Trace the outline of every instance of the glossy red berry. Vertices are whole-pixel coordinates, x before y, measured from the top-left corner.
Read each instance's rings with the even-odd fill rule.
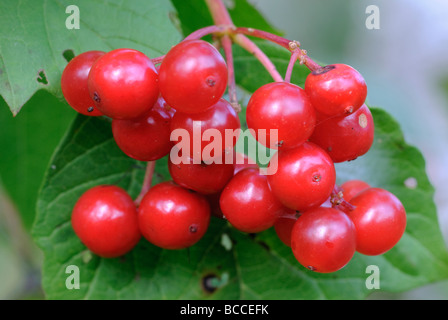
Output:
[[[223,215],[233,227],[243,232],[252,233],[260,232],[273,226],[275,222],[284,209],[282,205],[275,197],[271,191],[267,181],[267,177],[259,174],[259,169],[248,168],[239,172],[233,177],[222,191],[220,199],[220,205]]]
[[[357,251],[366,255],[379,255],[388,251],[396,245],[401,238],[405,231],[406,225],[406,212],[400,200],[393,194],[386,190],[378,188],[370,188],[363,191],[351,199],[350,203],[355,206],[355,210],[346,212],[355,225],[356,233]]]
[[[321,273],[328,273],[337,271],[344,267],[351,259],[355,253],[356,245],[356,233],[355,226],[346,214],[336,209],[319,207],[305,212],[299,217],[293,227],[291,234],[291,246],[293,254],[300,264],[310,270]]]
[[[341,191],[342,191],[344,200],[349,201],[355,196],[366,189],[370,188],[369,184],[361,180],[355,180],[349,180],[343,183],[340,187]]]
[[[61,77],[61,87],[64,97],[69,105],[79,113],[90,116],[101,116],[102,114],[95,106],[95,104],[89,94],[88,85],[88,78],[89,72],[93,64],[97,59],[106,53],[102,51],[87,51],[74,57],[65,67]]]
[[[335,184],[336,176],[334,165],[331,159],[325,151],[316,145],[310,142],[306,142],[300,146],[292,149],[279,150],[271,159],[268,168],[268,180],[274,194],[286,207],[299,211],[304,211],[314,207],[319,206],[327,200],[332,192]]]
[[[101,185],[88,190],[79,198],[74,207],[72,214],[71,221],[74,231],[84,245],[94,253],[102,257],[108,258],[119,257],[130,251],[139,241],[141,237],[138,225],[137,210],[132,199],[127,192],[119,187],[111,185]]]
[[[205,197],[201,195],[177,185],[172,182],[163,182],[152,187],[143,198],[138,210],[138,214],[140,229],[143,235],[148,241],[157,246],[166,249],[181,249],[189,247],[193,245],[199,241],[207,231],[210,220],[210,207]]]
[[[286,209],[284,213],[277,219],[274,225],[274,229],[277,235],[282,242],[289,247],[291,247],[291,235],[292,229],[299,215],[293,210],[287,209]]]
[[[170,141],[171,127],[170,129],[171,121],[175,111],[167,105],[163,98],[159,98],[151,110],[141,118],[128,120],[113,119],[112,124],[112,133],[117,144],[124,153],[130,157],[140,161],[150,161],[160,159],[169,153],[174,144]]]
[[[178,164],[174,164],[170,158],[168,162],[168,168],[173,181],[186,188],[193,190],[202,194],[212,194],[220,192],[234,175],[234,167],[233,163],[226,163],[224,158],[219,164],[214,162],[209,164],[203,163],[194,163],[191,157],[188,162],[181,162]]]
[[[325,66],[310,73],[307,77],[305,83],[305,90],[309,96],[312,104],[318,112],[330,116],[347,115],[352,113],[362,106],[365,101],[367,94],[367,87],[364,79],[360,73],[350,66],[343,64],[334,64]]]
[[[334,162],[341,162],[353,160],[367,153],[373,143],[374,137],[374,123],[372,115],[368,107],[364,105],[353,113],[347,116],[343,116],[328,118],[319,122],[316,126],[310,140],[326,150]]]
[[[235,174],[244,169],[249,168],[253,168],[257,169],[259,168],[255,160],[254,160],[247,155],[243,153],[237,152],[235,152],[234,165],[234,174]]]
[[[94,100],[97,107],[103,114],[114,119],[133,119],[141,117],[151,109],[157,100],[159,95],[158,84],[158,75],[153,63],[146,55],[139,51],[131,49],[116,49],[107,53],[95,62],[90,71],[88,79],[88,86],[91,98]]]
[[[195,113],[202,112],[211,107],[221,98],[224,93],[227,86],[227,67],[224,59],[217,49],[207,42],[202,40],[188,40],[179,43],[168,52],[160,66],[159,74],[160,86],[160,90],[167,103],[178,111],[185,113]]]
[[[172,137],[178,151],[180,157],[191,157],[199,161],[209,162],[216,158],[220,158],[226,150],[232,153],[240,132],[240,122],[237,114],[230,104],[230,103],[221,98],[213,107],[200,113],[193,114],[189,114],[178,112],[174,115],[171,123]],[[186,141],[183,140],[185,135]]]
[[[269,148],[274,149],[284,149],[298,146],[307,140],[311,135],[315,126],[316,118],[315,111],[307,95],[303,89],[293,84],[284,82],[277,82],[267,84],[257,89],[251,97],[248,103],[246,117],[248,128],[254,130],[255,137],[260,143]],[[272,130],[276,130],[276,136],[272,134]]]

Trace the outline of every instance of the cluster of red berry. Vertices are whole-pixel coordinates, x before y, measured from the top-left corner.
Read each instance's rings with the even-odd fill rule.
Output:
[[[367,88],[361,75],[351,67],[341,64],[325,66],[311,72],[307,77],[304,89],[285,81],[266,84],[253,94],[247,106],[246,121],[258,142],[277,151],[265,171],[244,155],[233,152],[239,134],[233,134],[232,139],[206,139],[208,128],[225,138],[227,129],[237,133],[241,126],[238,115],[231,104],[223,98],[228,82],[228,70],[225,60],[214,46],[204,40],[186,40],[173,47],[159,62],[159,66],[138,50],[119,49],[108,52],[91,51],[80,54],[68,63],[61,77],[62,91],[69,105],[84,115],[97,116],[103,115],[112,119],[112,133],[117,144],[128,156],[141,161],[154,161],[174,152],[176,146],[174,132],[179,129],[194,137],[195,127],[199,123],[200,141],[190,140],[191,148],[182,151],[182,162],[175,161],[171,155],[167,164],[173,181],[160,183],[150,188],[137,203],[122,188],[110,185],[94,187],[83,194],[77,202],[72,212],[72,225],[80,240],[93,252],[104,257],[119,257],[133,248],[143,235],[150,243],[165,249],[180,249],[192,246],[206,233],[212,215],[226,219],[231,225],[242,232],[255,233],[274,227],[280,239],[290,247],[301,265],[318,272],[333,272],[346,265],[356,251],[370,255],[382,254],[394,246],[402,236],[406,223],[406,214],[400,201],[390,192],[357,182],[337,187],[334,163],[352,160],[366,153],[373,143],[373,118],[365,103]],[[231,152],[233,162],[223,161]]]

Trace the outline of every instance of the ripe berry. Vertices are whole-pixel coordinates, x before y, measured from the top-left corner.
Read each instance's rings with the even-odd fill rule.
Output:
[[[234,176],[234,165],[231,163],[225,163],[225,161],[221,161],[221,163],[212,163],[208,164],[204,163],[195,164],[190,157],[188,162],[182,162],[178,164],[174,164],[170,158],[168,162],[168,166],[171,177],[176,183],[186,188],[193,190],[202,194],[213,194],[222,190],[230,179]]]
[[[75,205],[72,213],[71,222],[76,235],[80,238],[81,242],[94,253],[102,257],[109,258],[118,257],[130,251],[139,241],[141,237],[138,225],[137,211],[133,201],[126,191],[117,186],[109,185],[102,185],[90,189],[83,194],[78,200]]]
[[[199,161],[209,162],[216,158],[220,158],[226,150],[232,152],[238,138],[240,126],[240,122],[237,114],[230,104],[230,103],[221,98],[213,107],[200,113],[192,114],[187,114],[176,111],[171,123],[171,128],[173,135],[173,140],[176,144],[175,148],[182,149],[180,157],[191,157]],[[183,141],[183,135],[187,134],[188,141]]]
[[[148,241],[157,246],[166,249],[183,249],[191,246],[200,240],[206,232],[209,225],[210,217],[210,207],[205,197],[179,186],[172,182],[163,182],[152,187],[143,198],[138,210],[138,214],[140,229],[143,235]]]
[[[340,186],[342,193],[343,191],[343,198],[347,201],[351,201],[352,198],[358,194],[366,189],[370,188],[370,185],[365,182],[361,180],[350,180],[345,182]]]
[[[106,53],[102,51],[87,51],[76,56],[68,63],[63,72],[61,78],[61,87],[64,97],[69,105],[79,113],[90,116],[101,116],[102,114],[95,106],[94,102],[89,94],[87,81],[88,79],[89,72],[93,64],[97,59]]]
[[[171,131],[170,126],[172,117],[175,111],[167,105],[161,96],[151,110],[143,117],[136,119],[127,120],[113,119],[112,124],[112,130],[115,141],[121,150],[130,157],[140,161],[150,161],[160,159],[169,153],[174,144],[170,140]]]
[[[235,174],[244,169],[249,168],[259,168],[255,160],[251,159],[248,155],[239,152],[235,152],[234,165],[234,174]]]
[[[229,182],[222,191],[220,199],[220,206],[223,214],[232,226],[243,232],[252,233],[260,232],[273,226],[280,213],[285,209],[280,202],[274,196],[269,187],[266,176],[260,175],[258,169],[248,168],[237,173]]]
[[[384,253],[391,249],[401,239],[406,227],[406,213],[402,204],[398,198],[387,190],[376,188],[370,188],[363,191],[351,199],[350,203],[355,206],[355,210],[346,212],[355,225],[356,233],[357,251],[366,255],[379,255]]]
[[[355,227],[350,219],[342,212],[336,209],[319,207],[305,212],[298,218],[293,227],[291,234],[291,247],[294,255],[299,263],[310,270],[321,273],[328,273],[337,271],[344,267],[351,259],[355,253],[356,243],[356,232]]]
[[[334,162],[342,162],[352,160],[367,153],[373,143],[374,137],[374,124],[372,114],[367,106],[364,105],[353,113],[347,116],[341,116],[330,118],[323,120],[317,124],[311,137],[310,141],[315,143],[325,150],[326,150]]]
[[[153,63],[144,53],[131,49],[116,49],[107,53],[95,62],[90,71],[88,79],[88,86],[91,98],[94,100],[97,107],[103,114],[114,119],[133,119],[141,117],[151,109],[157,100],[159,95],[158,86],[158,76]]]
[[[303,89],[293,84],[284,82],[276,82],[267,84],[257,89],[248,102],[246,117],[248,128],[254,130],[255,137],[260,143],[269,148],[274,149],[284,149],[298,146],[307,140],[311,135],[313,131],[316,119],[315,111],[307,95]],[[277,130],[277,138],[271,135],[271,130]]]
[[[271,158],[268,169],[268,173],[277,168],[275,173],[268,175],[268,180],[274,194],[286,207],[299,211],[304,211],[314,207],[319,206],[328,199],[335,185],[336,175],[334,165],[331,159],[325,151],[316,145],[310,142],[305,142],[300,146],[292,149],[280,150]]]
[[[367,87],[363,77],[356,69],[344,64],[334,64],[325,66],[310,73],[307,77],[305,83],[305,90],[309,96],[312,104],[318,112],[330,116],[347,115],[354,112],[364,104],[367,94]]]
[[[222,96],[227,86],[227,67],[224,59],[217,49],[207,42],[202,40],[188,40],[179,43],[168,52],[160,66],[159,75],[160,90],[167,103],[178,111],[185,113],[195,113],[204,111],[214,105]]]
[[[287,209],[284,214],[281,215],[276,221],[274,225],[274,229],[277,235],[282,242],[286,245],[290,247],[291,247],[291,235],[292,229],[298,217],[298,214],[293,210]]]

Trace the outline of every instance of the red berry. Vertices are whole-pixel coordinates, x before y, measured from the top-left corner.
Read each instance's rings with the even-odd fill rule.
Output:
[[[274,225],[274,229],[277,235],[282,242],[286,245],[290,247],[291,247],[291,235],[292,229],[298,217],[298,216],[294,210],[287,209],[283,215],[277,219]]]
[[[211,107],[221,98],[224,93],[227,86],[227,67],[224,59],[217,49],[207,42],[202,40],[188,40],[180,43],[175,46],[168,52],[160,66],[159,77],[161,94],[170,106],[183,113],[193,113],[202,112]]]
[[[173,140],[176,144],[175,148],[182,149],[180,157],[191,157],[198,161],[203,161],[208,162],[221,157],[225,151],[232,152],[238,138],[240,126],[240,122],[237,114],[230,104],[230,103],[221,98],[213,107],[200,113],[192,114],[188,114],[177,112],[173,117],[171,124],[171,128],[173,135]],[[183,138],[178,138],[187,133],[188,141],[183,141]],[[182,134],[178,137],[177,133]],[[207,133],[211,135],[206,137]]]
[[[95,106],[95,104],[89,94],[87,81],[88,79],[89,72],[94,62],[100,57],[106,53],[102,51],[87,51],[76,56],[68,63],[63,72],[61,78],[61,87],[64,97],[69,105],[79,113],[90,116],[101,116],[102,114]]]
[[[239,152],[235,152],[234,167],[234,174],[238,173],[240,171],[247,168],[259,168],[255,161],[256,160],[251,159],[248,155]]]
[[[174,144],[170,139],[171,130],[170,127],[172,117],[175,111],[166,104],[163,98],[159,98],[157,102],[149,112],[144,116],[137,119],[127,120],[113,119],[112,124],[112,130],[115,141],[121,150],[130,157],[140,161],[150,161],[160,159],[169,153]]]
[[[343,191],[343,196],[344,200],[349,201],[355,196],[366,189],[370,188],[370,185],[365,182],[361,180],[350,180],[345,182],[340,186],[342,193]]]
[[[342,212],[336,209],[319,207],[305,212],[299,217],[293,227],[291,234],[291,247],[295,257],[301,265],[313,271],[321,273],[328,273],[337,271],[344,267],[351,259],[355,253],[356,245],[356,233],[355,228],[351,220]]]
[[[310,141],[315,143],[327,151],[334,162],[342,162],[352,160],[367,153],[373,143],[374,137],[374,124],[372,114],[367,106],[364,105],[353,113],[347,116],[342,116],[330,118],[323,120],[317,124],[311,137]]]
[[[359,72],[350,66],[343,64],[335,64],[325,66],[310,73],[307,77],[305,83],[305,90],[309,96],[312,104],[318,112],[330,116],[346,115],[355,112],[365,101],[367,94],[367,87],[363,77]]]
[[[268,175],[268,180],[274,194],[286,207],[299,211],[304,211],[314,207],[319,206],[327,200],[331,194],[335,185],[336,175],[334,165],[329,155],[314,143],[306,142],[299,147],[292,149],[280,150],[271,158],[268,169],[268,173],[278,167],[275,173]]]
[[[239,172],[233,177],[222,191],[220,199],[220,205],[223,215],[233,227],[243,232],[252,233],[260,232],[273,226],[279,215],[285,209],[282,205],[273,195],[268,184],[266,176],[260,175],[258,169],[247,168]]]
[[[144,53],[131,49],[116,49],[107,53],[95,62],[90,71],[88,79],[88,86],[91,98],[94,100],[97,107],[103,114],[114,119],[133,119],[141,117],[151,109],[157,100],[159,95],[158,86],[158,76],[153,63]]]
[[[102,185],[90,189],[83,194],[78,200],[75,205],[72,213],[71,222],[76,235],[80,238],[81,242],[94,253],[102,257],[109,258],[118,257],[130,251],[139,241],[141,237],[138,225],[137,212],[136,208],[132,199],[127,192],[119,187],[110,185]]]
[[[246,117],[248,128],[254,130],[255,138],[266,147],[273,149],[284,149],[298,146],[307,140],[312,134],[316,120],[315,111],[307,95],[303,89],[293,84],[284,82],[276,82],[267,84],[257,89],[248,102]],[[278,139],[271,135],[271,130],[277,130]]]
[[[379,255],[386,252],[396,245],[404,233],[406,226],[406,213],[402,204],[398,198],[387,190],[376,188],[370,188],[363,191],[351,199],[350,203],[355,206],[355,210],[346,212],[355,225],[356,231],[357,251],[366,255]]]
[[[193,190],[202,194],[213,194],[222,190],[230,179],[234,176],[234,166],[231,162],[226,164],[224,160],[219,163],[212,163],[208,164],[204,163],[195,164],[191,157],[187,163],[183,162],[174,165],[170,158],[168,162],[168,166],[171,177],[176,183],[186,188]]]
[[[157,246],[166,249],[181,249],[189,247],[193,245],[201,239],[206,232],[208,228],[210,220],[210,207],[205,197],[192,191],[186,189],[171,182],[163,182],[152,187],[143,198],[138,211],[140,229],[143,235],[148,241]]]

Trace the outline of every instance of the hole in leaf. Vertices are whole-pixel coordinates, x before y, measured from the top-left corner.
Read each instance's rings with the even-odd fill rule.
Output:
[[[37,82],[41,83],[42,84],[47,85],[49,84],[44,70],[42,69],[40,70],[39,70],[37,78],[36,77]]]
[[[66,49],[68,50],[64,50],[62,54],[64,58],[67,62],[71,62],[69,61],[72,60],[75,56],[74,51],[71,49]]]
[[[202,279],[202,287],[205,292],[210,294],[215,292],[218,289],[224,286],[228,283],[229,279],[229,274],[225,272],[220,276],[220,277],[215,274],[209,273],[211,274],[206,274]]]

